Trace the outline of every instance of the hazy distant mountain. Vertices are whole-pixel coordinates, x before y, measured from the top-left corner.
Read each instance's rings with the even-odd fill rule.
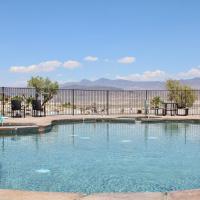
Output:
[[[92,86],[86,85],[88,86],[84,85],[81,85],[74,83],[68,85],[68,83],[60,86],[62,87],[60,88],[69,89],[78,89],[93,90],[121,90],[121,88],[112,87],[106,86],[108,87],[104,86],[100,86],[96,85]]]
[[[93,81],[89,81],[91,80],[84,79],[79,82],[68,82],[62,85],[61,84],[61,88],[72,89],[96,89],[115,90],[119,89],[134,90],[146,90],[144,89],[151,90],[158,90],[165,89],[165,82],[163,81],[131,81],[119,79],[114,80],[103,78]],[[195,89],[200,89],[200,78],[195,78],[191,79],[179,80],[183,83],[189,85]]]
[[[184,84],[190,85],[192,88],[196,89],[200,89],[200,78],[194,78],[192,79],[179,80]]]

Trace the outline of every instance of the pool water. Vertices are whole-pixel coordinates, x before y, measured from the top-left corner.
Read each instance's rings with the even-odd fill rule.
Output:
[[[19,189],[42,191],[57,191],[91,193],[98,192],[165,191],[200,188],[200,125],[187,123],[138,123],[134,124],[128,123],[105,123],[79,123],[58,125],[54,126],[51,132],[44,134],[38,134],[26,136],[0,137],[0,188]]]

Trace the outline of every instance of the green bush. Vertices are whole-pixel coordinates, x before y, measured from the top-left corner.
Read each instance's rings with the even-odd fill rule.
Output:
[[[21,96],[15,96],[10,99],[13,100],[23,101],[25,99]]]
[[[174,101],[172,102],[177,103],[180,108],[191,107],[192,107],[194,103],[197,98],[197,97],[194,91],[191,87],[186,85],[182,85],[179,81],[175,80],[168,80],[166,83],[166,87],[168,91],[168,97],[169,101]]]

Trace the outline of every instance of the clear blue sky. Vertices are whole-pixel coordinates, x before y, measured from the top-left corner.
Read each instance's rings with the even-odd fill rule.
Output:
[[[165,1],[157,0],[45,0],[19,0],[15,1],[11,0],[0,0],[0,68],[1,72],[0,85],[24,85],[27,79],[34,75],[47,76],[62,83],[68,81],[77,81],[83,79],[96,79],[101,77],[112,78],[110,79],[121,78],[132,80],[161,80],[169,77],[188,78],[200,76],[200,0],[169,0]]]

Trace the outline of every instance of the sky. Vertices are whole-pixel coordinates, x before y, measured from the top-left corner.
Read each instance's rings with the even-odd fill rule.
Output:
[[[48,77],[61,83],[77,81],[84,79],[94,80],[100,78],[135,80],[141,81],[154,80],[165,80],[169,78],[183,79],[196,77],[200,77],[200,1],[198,0],[127,0],[41,0],[19,0],[15,1],[11,0],[0,0],[0,86],[25,86],[28,79],[32,76],[37,76]]]

